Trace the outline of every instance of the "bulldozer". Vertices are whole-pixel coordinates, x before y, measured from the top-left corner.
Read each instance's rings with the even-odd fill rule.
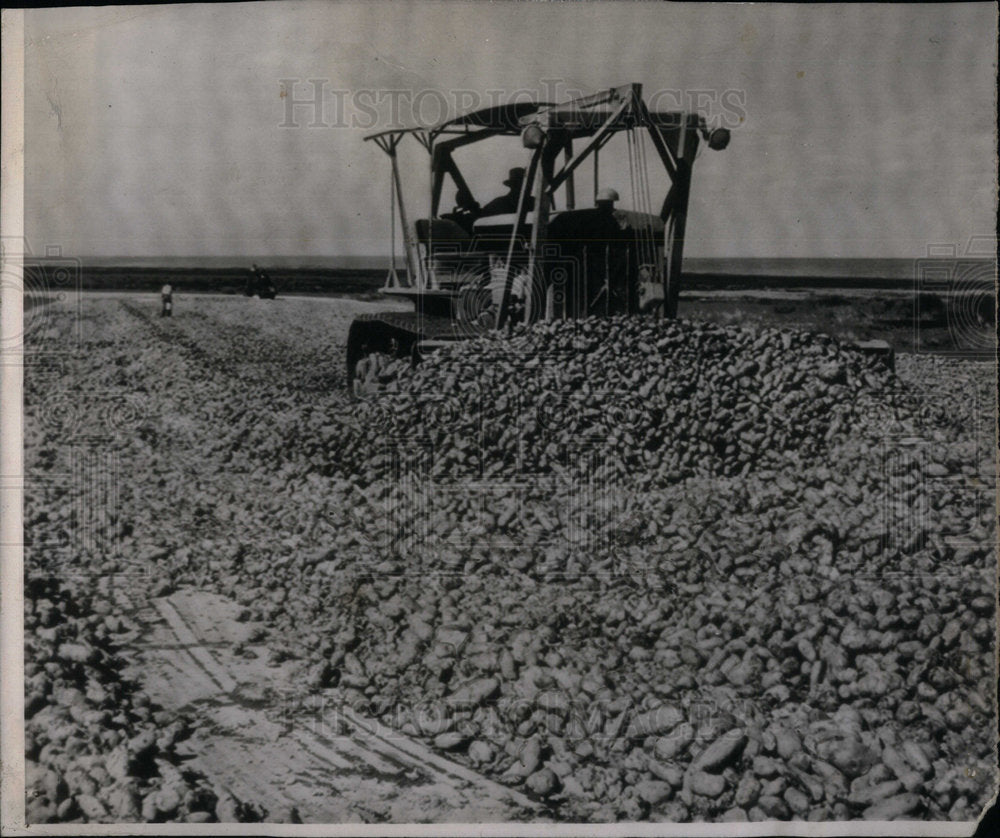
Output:
[[[710,127],[704,114],[682,111],[651,111],[643,98],[641,84],[633,83],[562,103],[520,101],[481,109],[426,127],[383,130],[364,137],[385,152],[391,164],[390,203],[392,260],[382,295],[412,302],[414,310],[363,315],[351,323],[347,347],[348,388],[354,389],[359,360],[370,354],[418,360],[445,344],[544,320],[645,314],[676,318],[682,278],[685,231],[694,163],[702,143],[715,152],[727,148],[732,137],[726,127]],[[508,172],[508,194],[481,207],[455,158],[455,153],[472,144],[518,139],[528,163]],[[407,137],[419,142],[430,156],[430,214],[413,220],[404,197],[398,148]],[[621,208],[617,191],[600,185],[600,152],[615,139],[615,153],[627,150],[631,207]],[[585,163],[593,166],[594,206],[578,207],[576,177]],[[670,187],[655,204],[649,181],[649,161],[661,164]],[[454,211],[441,212],[446,179],[457,191]],[[401,229],[402,265],[397,264],[396,224]]]

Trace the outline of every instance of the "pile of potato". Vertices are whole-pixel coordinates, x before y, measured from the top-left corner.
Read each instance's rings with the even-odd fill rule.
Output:
[[[381,373],[390,391],[358,416],[358,434],[369,439],[372,428],[394,438],[416,440],[433,449],[435,474],[493,474],[512,467],[533,473],[548,473],[582,450],[599,448],[612,460],[615,471],[643,485],[665,485],[692,475],[732,476],[822,455],[834,440],[850,436],[883,403],[892,377],[878,362],[839,346],[833,339],[774,329],[759,331],[681,321],[667,322],[634,318],[543,323],[511,339],[481,338],[441,350],[411,373],[401,361]],[[330,458],[355,457],[342,463],[365,467],[372,444],[359,447],[349,434]]]
[[[348,509],[326,556],[311,567],[334,590],[330,610],[352,613],[351,627],[327,638],[324,674],[354,700],[393,710],[385,720],[588,819],[971,817],[989,784],[964,775],[961,761],[971,746],[984,773],[989,750],[969,740],[969,724],[987,720],[993,609],[989,515],[970,520],[976,493],[955,478],[984,466],[953,417],[921,414],[923,403],[886,368],[825,338],[800,333],[624,319],[544,324],[505,342],[483,339],[449,348],[411,372],[400,365],[390,391],[360,406],[343,435],[329,441],[327,472]],[[976,546],[955,546],[942,536],[960,531]],[[343,584],[346,569],[361,576]]]
[[[342,359],[281,343],[280,331],[218,330],[215,314],[161,324],[150,314],[105,309],[96,316],[94,344],[49,389],[29,389],[29,409],[69,390],[86,417],[91,391],[141,393],[148,410],[116,442],[126,473],[117,520],[121,557],[80,555],[79,562],[108,571],[130,560],[150,564],[176,584],[222,590],[270,626],[272,655],[299,659],[304,687],[346,703],[548,803],[558,817],[593,821],[893,818],[972,819],[996,787],[991,752],[995,585],[994,459],[989,424],[976,424],[972,393],[989,413],[992,369],[964,361],[900,356],[897,375],[828,338],[805,333],[635,319],[542,324],[505,339],[481,338],[441,350],[411,370],[405,361],[382,369],[379,393],[358,402],[319,383],[342,378]],[[67,499],[48,483],[29,496],[27,514],[38,533],[59,529]],[[58,436],[37,425],[31,447],[36,468],[59,469]],[[288,375],[271,375],[270,358],[285,358]],[[150,497],[176,498],[169,507],[152,507]]]

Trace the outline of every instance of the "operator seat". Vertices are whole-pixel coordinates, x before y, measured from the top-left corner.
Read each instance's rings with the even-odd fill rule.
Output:
[[[422,218],[415,221],[415,230],[418,243],[427,246],[433,246],[436,251],[440,247],[448,252],[464,252],[472,238],[469,233],[453,220],[442,218],[427,219]]]

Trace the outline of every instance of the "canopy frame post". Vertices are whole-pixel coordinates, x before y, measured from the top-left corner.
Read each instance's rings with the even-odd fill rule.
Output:
[[[513,282],[513,256],[516,243],[525,223],[527,214],[527,197],[531,195],[542,154],[544,144],[536,148],[531,158],[519,197],[516,222],[509,242],[504,272],[504,287],[500,310],[497,322],[497,330],[502,329],[506,323],[510,312],[510,300]],[[538,225],[533,224],[533,228]]]
[[[664,202],[661,217],[666,225],[664,237],[663,305],[660,315],[673,320],[677,315],[682,275],[686,225],[693,166],[699,143],[697,119],[690,116],[679,137],[676,164],[672,185]]]

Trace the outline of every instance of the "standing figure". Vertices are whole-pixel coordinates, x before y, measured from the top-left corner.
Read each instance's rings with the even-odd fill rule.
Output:
[[[275,299],[277,292],[276,286],[270,277],[265,271],[258,269],[257,277],[258,275],[257,286],[258,294],[261,299]]]
[[[262,270],[256,263],[252,263],[249,276],[244,290],[245,296],[252,297],[256,295],[261,299],[275,299],[277,292],[276,286],[267,273]]]
[[[161,301],[162,305],[161,312],[161,317],[168,317],[172,316],[172,286],[168,283],[161,288]]]
[[[615,202],[621,198],[615,189],[608,187],[604,187],[599,190],[595,197],[595,206],[603,218],[614,214],[615,207]]]

